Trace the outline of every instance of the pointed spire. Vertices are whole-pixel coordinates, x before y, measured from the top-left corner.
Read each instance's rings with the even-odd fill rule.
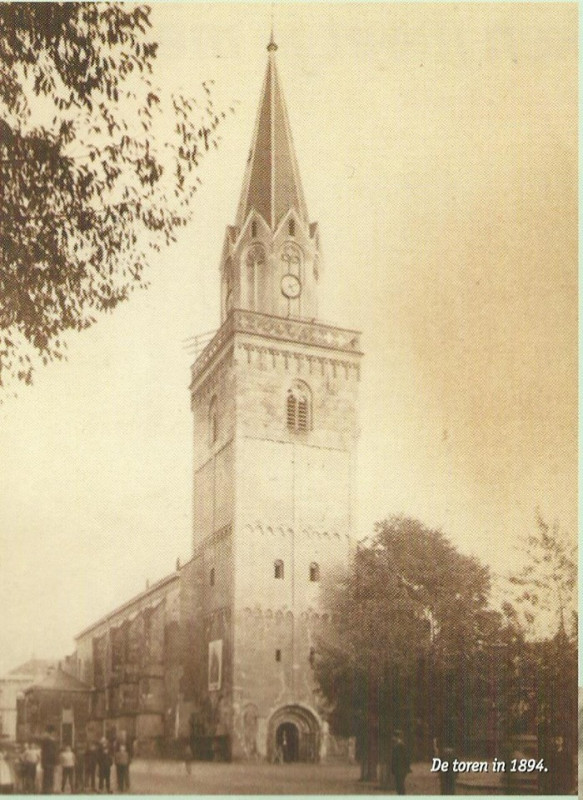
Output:
[[[262,215],[273,231],[290,209],[294,208],[307,224],[308,217],[296,159],[288,116],[276,66],[275,55],[277,48],[272,29],[271,36],[267,48],[269,56],[254,135],[247,165],[236,221],[237,226],[242,228],[252,208]]]

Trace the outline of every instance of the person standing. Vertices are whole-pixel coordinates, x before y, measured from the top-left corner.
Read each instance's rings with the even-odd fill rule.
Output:
[[[26,793],[34,794],[36,790],[36,780],[37,766],[39,761],[40,755],[39,751],[33,743],[27,743],[24,752],[24,789]]]
[[[18,794],[22,794],[25,792],[26,770],[24,755],[25,749],[27,745],[17,748],[12,754],[12,764],[14,775],[14,791]]]
[[[396,788],[399,795],[403,795],[406,793],[405,786],[405,780],[407,775],[410,771],[410,767],[409,760],[401,730],[395,730],[393,737],[393,741],[391,757],[391,769],[395,779]]]
[[[34,794],[40,794],[42,789],[42,775],[43,775],[41,763],[41,749],[40,745],[38,741],[33,743],[32,747],[35,752],[36,756],[36,772],[33,791]]]
[[[110,747],[106,738],[104,736],[100,743],[98,754],[99,786],[99,792],[103,792],[104,787],[108,793],[111,793],[111,768],[113,761]]]
[[[61,793],[65,794],[65,787],[67,782],[69,783],[70,793],[73,794],[75,789],[74,782],[75,755],[72,750],[71,746],[66,746],[61,755],[61,766],[62,770],[61,785]]]
[[[78,794],[83,791],[85,783],[84,777],[85,763],[85,748],[78,743],[74,751],[75,761],[75,789]]]
[[[115,760],[117,779],[117,788],[118,792],[124,792],[128,787],[129,756],[126,746],[124,744],[120,744],[115,755]]]
[[[125,743],[128,754],[128,768],[126,778],[126,786],[129,792],[131,787],[130,784],[130,780],[131,766],[134,756],[134,747],[135,739],[130,734],[126,739]]]
[[[114,752],[114,759],[121,747],[124,746],[127,754],[127,768],[125,771],[125,786],[126,790],[130,790],[130,767],[133,757],[133,738],[128,735],[126,730],[121,730],[118,739],[116,740],[116,744]]]
[[[456,775],[453,771],[454,751],[452,747],[443,747],[439,754],[441,759],[448,762],[449,769],[445,772],[440,772],[439,776],[440,782],[440,791],[442,795],[455,795],[455,781]]]
[[[52,794],[54,790],[54,772],[57,765],[58,757],[58,753],[57,744],[53,736],[54,730],[54,726],[47,726],[46,732],[41,744],[41,764],[43,772],[42,794]]]
[[[84,789],[90,789],[93,793],[96,789],[96,773],[98,765],[98,753],[96,744],[92,741],[90,741],[87,746],[84,755]]]

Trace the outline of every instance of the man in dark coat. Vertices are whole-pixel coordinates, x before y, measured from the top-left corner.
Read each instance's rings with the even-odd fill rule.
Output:
[[[42,780],[42,794],[52,794],[54,785],[54,772],[58,762],[58,747],[53,735],[54,730],[54,726],[47,726],[46,732],[41,742],[41,763],[43,775]]]
[[[401,730],[395,730],[393,737],[391,764],[391,770],[394,775],[397,793],[401,795],[405,795],[405,779],[410,770],[409,760],[406,748],[403,739]]]
[[[447,746],[441,749],[440,754],[441,759],[448,762],[449,768],[445,773],[440,771],[439,775],[441,795],[453,795],[456,793],[455,788],[455,781],[456,775],[453,771],[454,752],[453,748]]]
[[[107,793],[111,793],[110,775],[113,762],[113,757],[110,745],[106,738],[102,737],[98,751],[99,792],[104,792],[104,788]]]
[[[98,756],[97,747],[94,742],[90,741],[85,749],[84,758],[84,779],[85,789],[89,789],[94,793],[96,789],[96,782],[97,760]]]

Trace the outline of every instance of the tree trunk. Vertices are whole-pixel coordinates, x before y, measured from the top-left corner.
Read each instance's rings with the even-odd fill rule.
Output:
[[[379,682],[377,678],[369,668],[367,692],[368,698],[368,705],[366,719],[366,739],[361,768],[361,779],[364,781],[377,781],[377,770],[379,758]]]

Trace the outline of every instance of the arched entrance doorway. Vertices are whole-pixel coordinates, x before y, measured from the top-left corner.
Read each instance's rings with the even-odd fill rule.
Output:
[[[283,760],[286,763],[299,761],[299,733],[297,725],[292,722],[283,722],[277,727],[276,734],[276,747],[280,748]]]
[[[295,705],[284,707],[275,712],[269,721],[268,748],[268,754],[271,761],[275,760],[278,748],[285,762],[315,762],[319,760],[320,740],[320,727],[318,721],[313,713],[304,707]]]

